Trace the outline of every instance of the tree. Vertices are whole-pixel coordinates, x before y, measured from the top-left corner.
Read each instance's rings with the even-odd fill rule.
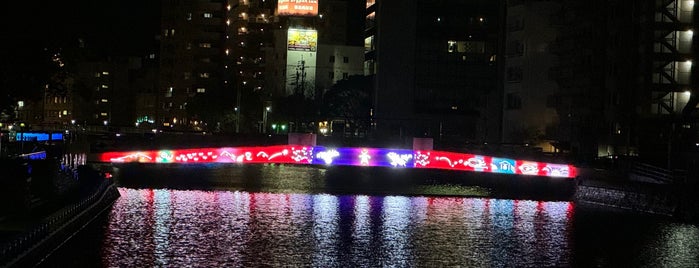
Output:
[[[370,112],[372,105],[372,89],[369,78],[361,75],[356,75],[339,81],[328,91],[324,94],[321,114],[327,117],[334,118],[342,118],[356,128],[367,128],[370,120]]]

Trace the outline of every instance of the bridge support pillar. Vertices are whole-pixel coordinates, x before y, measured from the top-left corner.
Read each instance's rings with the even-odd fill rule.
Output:
[[[420,150],[422,151],[433,150],[433,139],[431,138],[422,138],[414,137],[413,140],[413,150]]]
[[[288,144],[291,145],[314,146],[316,146],[316,134],[310,133],[288,133]]]

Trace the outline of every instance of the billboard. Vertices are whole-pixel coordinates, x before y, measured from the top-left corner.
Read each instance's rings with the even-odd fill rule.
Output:
[[[304,51],[317,52],[317,30],[297,29],[290,28],[288,31],[287,48],[290,51]]]
[[[308,98],[315,98],[315,86],[317,43],[317,31],[310,29],[296,29],[290,28],[287,33],[288,37],[287,41],[286,84],[286,95],[302,95]]]
[[[314,16],[318,14],[318,0],[278,0],[277,11],[278,15],[299,16]]]

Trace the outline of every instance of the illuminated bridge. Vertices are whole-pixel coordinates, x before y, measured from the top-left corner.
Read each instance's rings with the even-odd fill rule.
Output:
[[[550,177],[575,178],[577,174],[575,166],[569,165],[530,161],[480,155],[431,150],[418,150],[375,148],[331,148],[320,146],[280,145],[276,146],[201,148],[120,152],[107,152],[98,156],[101,162],[123,163],[130,162],[166,164],[215,163],[257,164],[264,163],[310,165],[356,166],[364,166],[427,169],[437,169],[519,175]]]

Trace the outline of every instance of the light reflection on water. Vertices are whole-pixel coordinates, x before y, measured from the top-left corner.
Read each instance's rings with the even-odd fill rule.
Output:
[[[110,267],[165,266],[169,267],[200,266],[304,266],[327,267],[350,266],[372,267],[381,266],[465,266],[470,267],[501,266],[568,266],[571,261],[571,247],[572,203],[458,198],[385,196],[341,196],[322,194],[282,194],[221,191],[187,191],[120,188],[121,198],[114,204],[105,233],[103,256],[104,265]]]

